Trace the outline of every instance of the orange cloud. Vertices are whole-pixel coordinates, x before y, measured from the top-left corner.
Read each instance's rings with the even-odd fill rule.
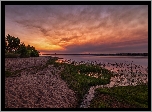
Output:
[[[136,42],[147,42],[148,34],[148,6],[144,5],[140,6],[129,5],[117,6],[87,6],[49,6],[6,6],[6,28],[5,33],[19,37],[25,44],[29,44],[35,46],[38,50],[47,51],[67,51],[71,52],[70,48],[77,51],[73,46],[80,49],[82,49],[77,46],[91,45],[90,46],[94,47],[93,44],[97,47],[109,46],[114,48],[118,46],[123,42],[124,46],[129,44],[127,42],[135,41],[135,43],[132,43],[132,46],[135,46]],[[83,52],[88,52],[86,47]],[[93,48],[91,52],[94,52]],[[118,45],[114,44],[117,43]],[[147,48],[144,49],[147,50]]]

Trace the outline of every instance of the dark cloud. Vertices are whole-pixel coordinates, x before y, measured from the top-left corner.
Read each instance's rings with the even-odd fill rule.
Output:
[[[73,36],[69,38],[61,38],[60,41],[64,41],[69,42],[69,41],[77,38],[81,36]]]
[[[92,53],[122,53],[129,52],[134,53],[139,52],[143,53],[141,52],[148,52],[148,48],[147,44],[138,44],[134,46],[135,45],[129,46],[130,45],[124,46],[115,46],[111,45],[111,46],[100,45],[96,46],[97,45],[84,44],[86,45],[75,46],[71,46],[67,47],[67,49],[63,51],[64,50],[50,50],[52,51],[46,50],[40,50],[41,52],[52,53],[87,53],[85,52]],[[130,50],[131,49],[133,50]]]
[[[72,53],[76,52],[81,53],[85,52],[96,53],[100,53],[105,52],[103,53],[108,53],[123,52],[130,51],[131,48],[131,52],[148,52],[148,48],[147,41],[143,40],[139,40],[137,41],[129,41],[121,42],[117,43],[105,44],[104,43],[99,45],[93,44],[89,44],[89,43],[87,44],[76,46],[75,45],[67,46],[67,51],[65,52],[70,52]]]
[[[25,29],[29,32],[27,35],[33,34],[33,35],[45,38],[45,43],[51,46],[53,44],[62,47],[66,49],[65,51],[61,50],[62,51],[58,50],[58,52],[112,52],[121,51],[126,50],[126,51],[130,50],[130,52],[135,52],[138,46],[141,50],[140,44],[143,48],[143,50],[147,51],[147,47],[144,47],[147,45],[148,31],[148,6],[144,5],[139,6],[129,5],[118,5],[120,6],[112,5],[109,6],[105,5],[81,5],[83,6],[75,5],[64,5],[60,6],[56,5],[44,5],[46,6],[40,5],[36,6],[30,5],[21,5],[23,6],[17,5],[12,5],[6,6],[6,32],[12,27],[16,27],[7,23],[17,24],[18,28]],[[20,33],[19,31],[15,34]],[[57,52],[55,50],[52,52]],[[44,51],[46,50],[41,49]]]
[[[61,50],[53,50],[46,52],[48,51],[43,50],[40,52],[55,53],[86,53],[84,52],[93,53],[112,53],[127,52],[148,52],[148,48],[147,41],[143,39],[143,40],[128,41],[122,42],[117,43],[105,44],[104,43],[99,45],[87,43],[88,44],[79,45],[75,46],[77,45],[70,45],[65,48],[67,49],[63,51]]]

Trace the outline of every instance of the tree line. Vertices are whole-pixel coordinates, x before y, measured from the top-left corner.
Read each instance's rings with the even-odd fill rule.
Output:
[[[17,37],[12,36],[8,34],[5,38],[5,54],[19,54],[19,57],[23,58],[28,57],[39,57],[39,54],[40,52],[36,50],[34,46],[30,46],[30,45],[25,46],[24,42],[20,42],[20,39]]]

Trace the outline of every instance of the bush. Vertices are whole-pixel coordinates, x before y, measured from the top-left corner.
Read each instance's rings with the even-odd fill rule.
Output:
[[[20,55],[20,58],[29,58],[31,56],[27,54],[24,55]]]
[[[37,50],[33,50],[32,52],[31,50],[30,56],[33,57],[39,57],[39,54]]]

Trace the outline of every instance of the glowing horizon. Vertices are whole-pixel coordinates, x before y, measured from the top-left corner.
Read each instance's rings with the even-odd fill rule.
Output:
[[[21,42],[23,42],[27,45],[29,44],[33,46],[42,53],[107,53],[130,52],[148,52],[148,6],[144,5],[116,5],[112,6],[104,5],[83,6],[75,5],[69,6],[61,5],[62,6],[49,5],[45,6],[41,5],[24,5],[6,5],[5,8],[5,35],[9,34],[16,37],[20,38]]]

